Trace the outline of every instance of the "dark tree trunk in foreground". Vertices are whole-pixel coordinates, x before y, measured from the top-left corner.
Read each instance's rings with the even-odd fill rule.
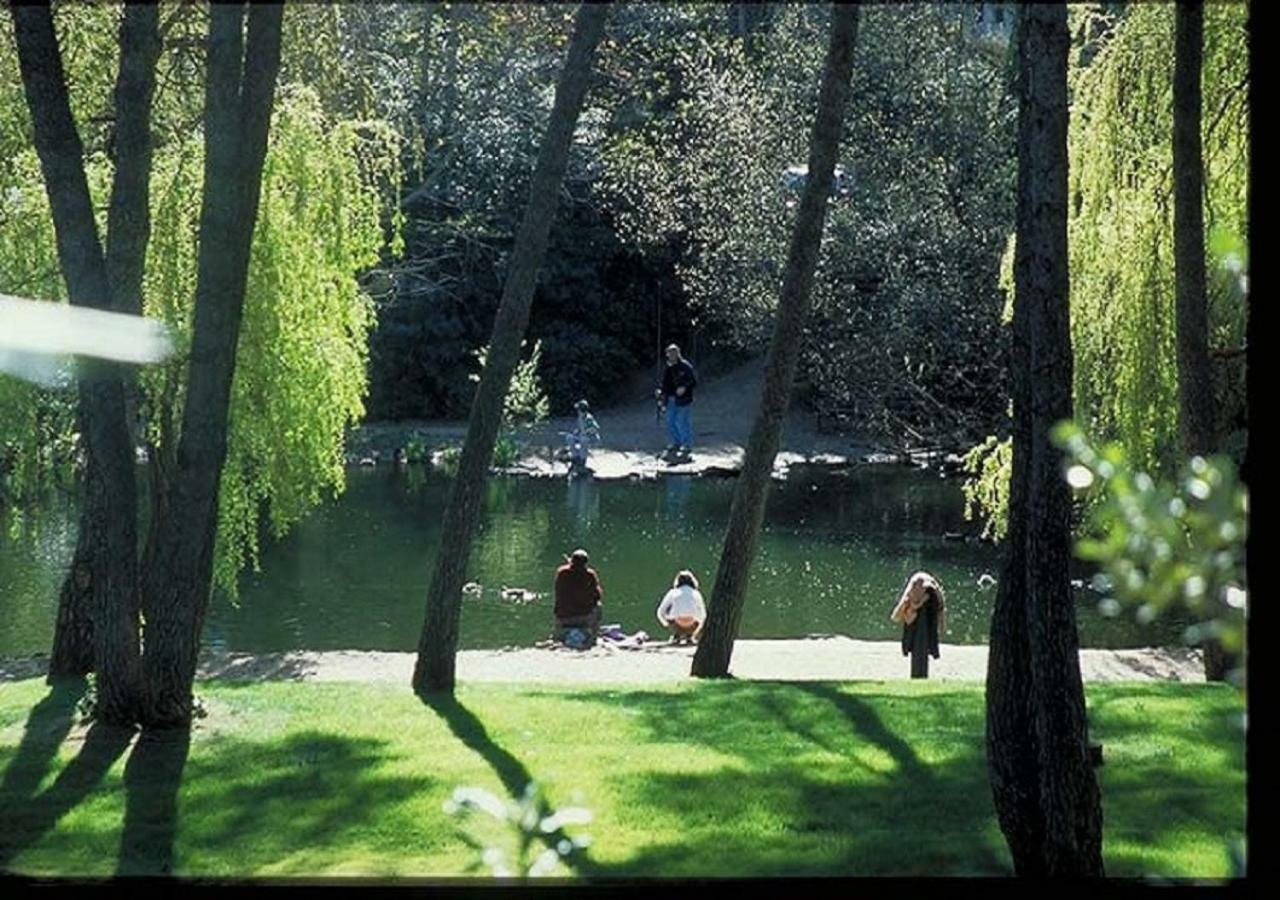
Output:
[[[836,4],[832,7],[829,46],[822,75],[817,113],[812,130],[808,174],[792,236],[774,330],[766,361],[761,397],[735,492],[719,565],[703,633],[693,659],[692,674],[701,677],[726,677],[744,606],[748,580],[764,512],[766,495],[797,365],[804,325],[809,312],[812,282],[820,249],[829,191],[839,147],[851,75],[859,12],[857,4]]]
[[[473,537],[480,518],[483,489],[500,425],[503,405],[527,326],[538,273],[542,263],[575,128],[590,79],[593,56],[604,27],[608,6],[585,3],[579,7],[566,61],[557,85],[554,103],[531,182],[528,204],[513,248],[502,297],[493,328],[486,362],[470,415],[468,430],[457,473],[445,507],[441,540],[428,593],[425,616],[412,683],[418,693],[453,690],[463,585]]]
[[[1201,133],[1203,38],[1203,3],[1197,0],[1175,4],[1175,26],[1173,162],[1174,182],[1174,229],[1180,436],[1184,457],[1207,456],[1216,450],[1216,428],[1209,351],[1203,199],[1204,181]],[[1211,637],[1203,645],[1205,671],[1208,681],[1223,681],[1237,661],[1223,650],[1218,640]]]
[[[1208,325],[1203,206],[1204,181],[1201,139],[1203,4],[1195,0],[1175,5],[1174,123],[1173,150],[1174,194],[1174,225],[1180,430],[1186,456],[1207,455],[1214,451],[1214,414],[1208,345]]]
[[[1071,542],[1069,489],[1062,475],[1062,456],[1049,437],[1055,423],[1071,417],[1072,362],[1068,315],[1067,228],[1067,55],[1069,42],[1064,5],[1030,5],[1023,8],[1019,31],[1019,151],[1015,315],[1015,364],[1026,369],[1015,373],[1015,480],[1018,508],[1012,507],[1006,576],[1012,583],[1002,587],[993,619],[988,677],[988,757],[997,814],[1020,874],[1056,876],[1102,876],[1100,795],[1089,754],[1075,619],[1068,575]]]
[[[207,67],[205,130],[206,149],[195,306],[187,394],[173,479],[166,505],[158,509],[144,569],[143,596],[146,630],[144,665],[148,690],[146,720],[151,726],[189,723],[200,634],[210,593],[220,476],[226,456],[230,398],[254,227],[257,217],[269,122],[280,60],[282,6],[250,4],[246,39],[244,6],[215,4],[211,7]]]
[[[85,512],[81,522],[93,536],[77,557],[78,569],[73,569],[70,603],[83,596],[81,585],[91,598],[88,633],[92,634],[93,666],[97,673],[97,715],[103,722],[129,724],[137,719],[139,662],[137,619],[136,497],[133,448],[128,429],[123,381],[115,365],[82,363],[79,379],[79,414],[90,477],[86,479]],[[60,265],[72,304],[110,310],[114,304],[106,260],[99,239],[83,164],[83,150],[70,109],[66,78],[49,7],[15,6],[13,12],[21,72],[42,171],[54,221]],[[59,619],[72,639],[86,633],[83,610],[60,611]],[[73,675],[83,662],[83,647],[68,647],[65,637],[59,648],[59,662]]]
[[[126,6],[120,29],[120,65],[115,90],[114,174],[109,211],[105,257],[112,310],[134,314],[141,314],[143,270],[150,226],[149,193],[152,145],[150,131],[150,116],[155,84],[155,68],[160,49],[157,6],[147,4]],[[86,501],[80,515],[76,552],[61,591],[48,679],[83,675],[93,669],[93,588],[96,572],[103,571],[107,542],[106,530],[115,523]],[[130,398],[137,389],[130,370],[119,369],[125,397],[126,427],[132,422],[135,405]],[[85,471],[86,497],[101,496],[102,486],[97,484],[98,473],[90,459]],[[138,627],[136,602],[128,617],[136,636]],[[136,435],[131,435],[130,444],[137,445]],[[82,415],[82,433],[86,430]]]
[[[1012,326],[1013,338],[1010,376],[1013,406],[1011,479],[1002,576],[998,583],[990,631],[986,694],[986,740],[989,777],[999,824],[1009,846],[1016,874],[1023,876],[1043,876],[1045,872],[1040,850],[1045,832],[1039,801],[1030,670],[1030,652],[1026,611],[1026,548],[1028,477],[1031,442],[1030,393],[1030,344],[1026,303],[1014,303]],[[1019,191],[1018,223],[1028,217],[1022,206],[1028,195]]]

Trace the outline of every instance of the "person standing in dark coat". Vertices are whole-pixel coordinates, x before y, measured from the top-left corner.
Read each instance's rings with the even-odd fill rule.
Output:
[[[945,630],[945,596],[941,584],[928,572],[917,572],[909,578],[903,593],[891,613],[891,620],[903,624],[902,648],[903,656],[911,655],[911,678],[928,678],[928,657],[940,658],[939,637]]]
[[[694,367],[681,356],[680,348],[674,343],[665,348],[667,363],[661,387],[655,392],[666,413],[666,424],[670,441],[667,452],[686,456],[691,449],[693,440],[691,420],[691,409],[694,389],[698,382]]]

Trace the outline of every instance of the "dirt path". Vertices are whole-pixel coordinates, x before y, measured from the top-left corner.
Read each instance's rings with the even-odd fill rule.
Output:
[[[699,474],[738,471],[748,439],[762,381],[763,359],[757,359],[705,381],[697,391],[692,415],[695,443],[692,461],[673,466],[657,456],[667,443],[665,425],[658,419],[652,398],[595,411],[602,433],[602,445],[591,452],[590,463],[597,479],[652,478],[665,474]],[[854,437],[820,433],[812,414],[793,408],[786,421],[774,470],[780,475],[794,464],[813,463],[834,466],[856,463],[877,452],[872,442]],[[380,463],[389,460],[411,433],[417,433],[429,444],[462,443],[467,425],[461,422],[422,421],[366,425],[352,443],[353,457],[371,459],[371,452],[377,449]],[[505,471],[515,474],[538,476],[564,475],[567,465],[553,459],[552,452],[564,443],[560,433],[574,428],[574,417],[559,417],[516,432],[526,452],[518,464]]]
[[[631,650],[603,645],[584,651],[545,646],[496,650],[463,650],[457,655],[458,682],[617,684],[669,683],[688,679],[693,647],[677,647],[656,641]],[[737,640],[730,672],[738,679],[792,681],[901,680],[909,677],[909,662],[897,641],[864,641],[834,636],[791,640]],[[410,682],[415,657],[413,653],[364,651],[296,651],[264,654],[204,654],[197,678],[236,681],[288,680],[338,682]],[[1156,681],[1205,682],[1200,652],[1186,648],[1143,648],[1124,650],[1080,650],[1081,674],[1086,681]],[[944,644],[938,660],[930,660],[930,678],[941,681],[984,682],[988,647]],[[0,660],[0,682],[39,677],[48,669],[46,657]]]
[[[662,683],[687,680],[694,648],[655,643],[634,650],[601,646],[585,651],[541,647],[459,652],[457,670],[459,682],[622,684]],[[839,636],[796,640],[737,640],[730,672],[743,680],[807,681],[812,680],[897,680],[909,677],[909,660],[902,655],[899,643],[862,641]],[[288,680],[410,682],[415,655],[406,653],[340,651],[320,653],[291,653],[254,656],[239,654],[205,660],[199,677],[233,680],[284,679]],[[1081,673],[1086,681],[1163,681],[1204,682],[1203,666],[1197,651],[1179,648],[1146,648],[1129,650],[1081,650]],[[987,646],[942,645],[939,659],[930,661],[930,676],[933,680],[980,682],[985,681]]]

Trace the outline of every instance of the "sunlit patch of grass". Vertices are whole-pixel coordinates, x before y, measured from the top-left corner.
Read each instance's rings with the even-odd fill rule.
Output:
[[[0,862],[11,871],[36,875],[113,875],[127,859],[131,872],[166,871],[189,876],[437,876],[486,873],[443,804],[460,784],[512,796],[530,779],[540,782],[552,807],[585,806],[593,810],[592,844],[575,871],[592,877],[1009,874],[1009,858],[994,817],[986,776],[982,686],[920,682],[824,683],[695,682],[639,687],[463,685],[452,702],[425,704],[399,685],[272,682],[245,686],[210,682],[197,687],[210,713],[192,732],[189,750],[165,780],[162,769],[125,773],[138,742],[87,766],[81,755],[93,736],[81,729],[63,739],[65,722],[43,683],[5,683],[0,701]],[[1245,779],[1240,694],[1222,686],[1109,684],[1088,686],[1091,738],[1104,743],[1106,762],[1101,770],[1109,874],[1212,878],[1231,874],[1225,836],[1243,832]],[[916,835],[916,853],[900,853],[903,834]]]

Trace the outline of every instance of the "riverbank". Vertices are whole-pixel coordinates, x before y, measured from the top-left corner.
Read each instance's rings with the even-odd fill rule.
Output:
[[[456,674],[460,683],[480,682],[610,684],[653,684],[687,680],[695,647],[675,647],[659,640],[631,650],[603,645],[583,651],[547,646],[459,651]],[[864,641],[838,636],[790,640],[740,640],[735,643],[730,673],[737,679],[755,681],[892,681],[909,679],[909,662],[897,641]],[[243,682],[279,680],[331,682],[410,682],[415,658],[413,653],[368,651],[293,651],[267,654],[205,653],[198,671],[198,679]],[[1082,677],[1087,682],[1204,682],[1202,657],[1196,649],[1175,647],[1114,650],[1084,649],[1079,652]],[[942,644],[939,659],[930,659],[930,679],[940,681],[984,682],[986,674],[987,646]],[[48,670],[46,657],[0,660],[0,682],[40,677]]]
[[[757,358],[700,385],[692,408],[695,442],[691,459],[677,464],[668,463],[660,454],[668,442],[665,427],[651,398],[595,411],[601,428],[601,443],[591,449],[590,466],[596,479],[651,479],[666,475],[735,475],[739,470],[752,425],[763,373],[763,361]],[[812,414],[796,406],[788,412],[774,465],[774,477],[784,478],[793,466],[808,465],[836,468],[867,464],[898,463],[921,465],[929,456],[924,451],[903,453],[882,446],[868,435],[825,431]],[[364,424],[349,437],[347,458],[351,464],[386,465],[414,438],[430,451],[463,444],[468,423],[464,421],[423,420]],[[502,473],[534,477],[553,477],[566,475],[568,463],[555,457],[563,442],[562,433],[575,428],[575,417],[558,417],[514,432],[522,454],[514,465],[501,469]]]

